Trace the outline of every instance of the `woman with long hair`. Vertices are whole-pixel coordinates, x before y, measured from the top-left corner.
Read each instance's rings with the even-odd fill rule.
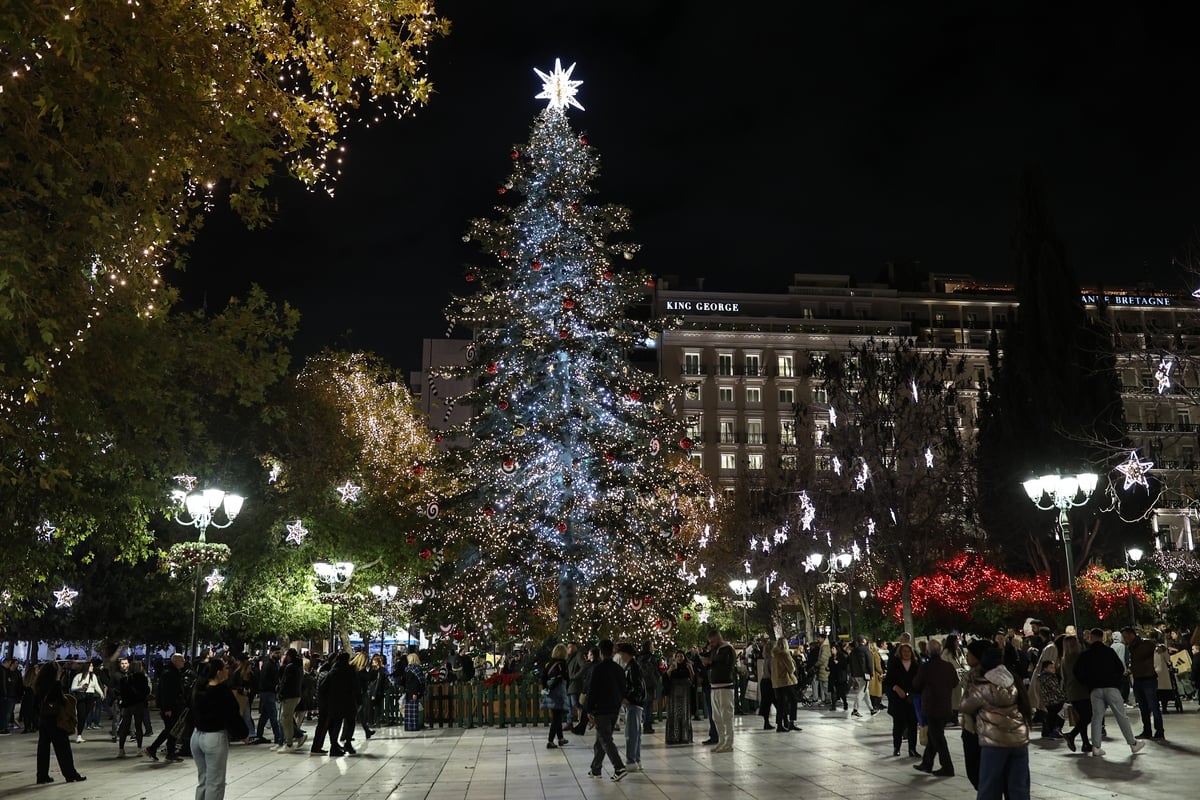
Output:
[[[37,729],[39,734],[36,758],[36,782],[44,785],[53,781],[49,773],[49,755],[52,746],[61,772],[67,782],[79,782],[87,779],[76,770],[73,760],[69,733],[59,725],[60,710],[67,704],[67,697],[61,682],[59,665],[52,660],[42,665],[37,673],[33,688],[38,717]]]
[[[368,668],[369,661],[367,655],[360,651],[351,658],[350,665],[354,668],[357,707],[356,714],[356,720],[362,728],[367,739],[371,738],[375,732],[370,726],[368,709],[371,705],[370,686],[373,674]]]
[[[190,713],[194,727],[190,742],[190,749],[196,765],[198,781],[195,800],[223,800],[225,792],[230,736],[240,740],[249,737],[249,730],[245,724],[232,690],[226,682],[229,676],[230,666],[224,657],[214,657],[201,665],[194,689]]]
[[[887,672],[884,678],[884,690],[888,698],[887,710],[894,720],[892,734],[895,757],[901,755],[901,743],[906,737],[908,742],[908,756],[918,758],[917,745],[917,721],[915,707],[913,701],[913,680],[917,673],[919,665],[910,644],[904,642],[898,646],[896,655],[889,658]]]
[[[667,716],[665,730],[665,741],[666,745],[677,744],[691,744],[693,740],[691,717],[692,692],[695,684],[695,674],[683,650],[677,650],[664,675],[665,690],[667,697]]]
[[[418,731],[424,728],[420,715],[421,703],[426,687],[426,679],[422,669],[419,655],[415,653],[409,653],[406,658],[407,664],[404,673],[404,731]]]
[[[78,718],[75,743],[84,743],[83,732],[93,708],[103,695],[103,689],[99,677],[95,672],[95,664],[91,661],[86,661],[81,664],[71,683],[71,693],[76,698]]]
[[[542,705],[551,711],[551,719],[548,737],[547,749],[554,749],[568,743],[563,734],[563,725],[569,702],[567,691],[568,676],[566,659],[568,650],[565,644],[557,643],[552,650],[550,659],[545,666],[542,681],[544,689]]]
[[[771,652],[771,679],[776,711],[776,732],[796,731],[795,720],[795,711],[796,705],[794,690],[798,683],[796,672],[796,664],[785,637],[781,636],[776,640]]]

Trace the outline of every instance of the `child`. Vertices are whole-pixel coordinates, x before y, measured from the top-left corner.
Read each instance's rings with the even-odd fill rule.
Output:
[[[1064,705],[1065,697],[1057,670],[1057,663],[1052,660],[1048,660],[1043,663],[1042,668],[1037,677],[1040,700],[1045,711],[1041,736],[1044,738],[1059,739],[1063,738],[1061,731],[1063,719],[1060,715]]]

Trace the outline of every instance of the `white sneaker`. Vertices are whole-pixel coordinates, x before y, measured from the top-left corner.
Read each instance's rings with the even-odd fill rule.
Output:
[[[83,743],[85,742],[84,738],[80,735],[77,735],[75,741],[77,743]]]
[[[1101,748],[1097,747],[1093,747],[1090,755],[1094,757],[1105,756],[1105,751]]]
[[[640,763],[634,762],[626,762],[626,770],[629,772],[641,772],[642,770]]]
[[[1145,748],[1145,741],[1138,740],[1131,747],[1131,751],[1134,755],[1140,752]]]
[[[283,749],[283,745],[275,744],[269,748],[269,752],[279,752]]]

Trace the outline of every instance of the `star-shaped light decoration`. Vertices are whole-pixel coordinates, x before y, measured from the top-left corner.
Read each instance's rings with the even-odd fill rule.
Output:
[[[694,573],[688,573],[686,577],[687,584],[693,586],[697,585],[698,579],[698,575]]]
[[[710,616],[708,611],[701,611],[698,615],[698,620],[700,624],[707,624]]]
[[[1165,394],[1171,387],[1171,381],[1170,376],[1173,366],[1173,359],[1162,358],[1155,374],[1155,378],[1157,385],[1157,390],[1159,394]]]
[[[706,565],[700,564],[698,567],[698,575],[702,578],[706,577],[706,573],[707,569]]]
[[[867,534],[868,538],[874,535],[876,528],[876,524],[873,518],[868,518],[866,525],[867,529]]]
[[[347,503],[356,501],[361,491],[361,487],[354,484],[348,480],[344,484],[336,489],[340,495],[342,503]]]
[[[774,534],[774,540],[775,544],[780,544],[785,543],[788,539],[788,534],[785,528],[778,528]]]
[[[268,484],[275,484],[278,480],[282,471],[282,465],[277,461],[273,461],[270,468],[268,476]]]
[[[761,549],[764,555],[765,554],[769,553],[771,548],[770,539],[766,537],[764,537],[761,544]]]
[[[750,548],[752,552],[757,551],[758,547],[758,540],[754,537],[750,537]]]
[[[54,533],[56,532],[57,528],[47,520],[39,524],[36,529],[35,529],[39,540],[43,542],[50,542]]]
[[[1123,475],[1124,479],[1123,489],[1127,491],[1136,483],[1149,490],[1147,476],[1149,471],[1155,464],[1150,461],[1141,461],[1134,449],[1125,463],[1118,465],[1115,469]]]
[[[582,85],[582,81],[576,80],[571,80],[571,75],[576,65],[572,63],[564,72],[562,68],[560,59],[556,58],[554,71],[550,74],[534,68],[535,73],[543,82],[542,92],[536,95],[534,99],[545,99],[549,101],[549,109],[562,112],[569,105],[583,111],[583,107],[575,97],[578,87]]]
[[[866,461],[862,458],[859,472],[854,477],[855,489],[859,491],[863,491],[870,478],[870,472]]]
[[[781,597],[788,597],[790,594],[791,588],[786,581],[780,585],[779,590]]]
[[[299,545],[303,543],[304,538],[308,535],[309,531],[304,527],[301,520],[297,519],[295,522],[286,524],[286,528],[288,532],[285,541]]]
[[[198,478],[195,476],[184,474],[175,475],[174,477],[175,482],[181,485],[185,493],[193,490],[197,484]]]
[[[815,507],[808,495],[806,490],[801,490],[799,497],[799,502],[801,510],[801,521],[803,530],[811,530],[812,523],[815,519]]]
[[[829,408],[829,420],[832,427],[837,427],[837,413],[835,408],[831,405]]]
[[[206,592],[210,593],[219,590],[225,579],[225,576],[221,575],[215,567],[210,574],[204,577],[204,580],[206,584]]]
[[[749,574],[751,573],[751,562],[747,560],[743,562],[743,565],[746,573]]]
[[[79,592],[75,591],[64,584],[61,589],[52,593],[56,599],[55,608],[71,607],[75,598],[78,596]]]
[[[924,454],[925,462],[926,467],[930,469],[934,468],[934,455],[932,449],[927,447]]]
[[[840,477],[842,473],[842,464],[838,456],[833,456],[831,460],[831,464],[834,471],[836,475]]]

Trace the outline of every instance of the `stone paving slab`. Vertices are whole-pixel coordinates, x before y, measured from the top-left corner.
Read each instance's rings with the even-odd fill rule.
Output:
[[[825,711],[801,710],[802,732],[782,734],[762,729],[762,718],[748,715],[737,718],[734,753],[718,754],[698,743],[707,735],[707,723],[695,722],[695,745],[664,746],[662,731],[642,737],[643,771],[614,784],[608,763],[602,781],[588,778],[593,736],[571,737],[571,744],[558,750],[545,749],[547,728],[446,728],[406,734],[399,728],[385,728],[369,741],[357,741],[359,755],[333,759],[298,753],[273,753],[265,746],[232,745],[226,797],[232,800],[581,800],[631,798],[642,800],[774,800],[798,796],[807,800],[942,799],[967,800],[976,796],[963,774],[959,730],[947,730],[958,776],[938,779],[912,770],[913,759],[891,756],[891,719],[885,713],[857,720]],[[1037,740],[1030,745],[1032,796],[1041,800],[1120,798],[1146,800],[1196,795],[1194,772],[1200,750],[1200,715],[1194,702],[1165,717],[1167,741],[1147,743],[1146,751],[1133,757],[1122,740],[1106,740],[1103,759],[1069,752],[1063,741]],[[0,735],[0,799],[69,797],[76,800],[193,800],[196,777],[192,761],[170,764],[133,756],[118,759],[116,745],[94,730],[90,741],[72,746],[77,765],[87,782],[65,785],[52,758],[53,785],[34,785],[35,735]]]

